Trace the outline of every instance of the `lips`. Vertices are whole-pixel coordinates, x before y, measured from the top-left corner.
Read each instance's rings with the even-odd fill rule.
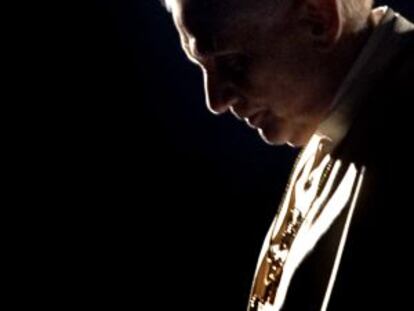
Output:
[[[251,127],[254,128],[259,128],[261,123],[263,119],[263,111],[259,112],[258,112],[248,117],[244,118],[246,123]]]

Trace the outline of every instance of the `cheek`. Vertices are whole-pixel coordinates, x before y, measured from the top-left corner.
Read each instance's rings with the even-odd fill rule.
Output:
[[[267,97],[273,87],[278,84],[277,81],[277,75],[271,70],[269,70],[269,67],[264,66],[261,64],[253,64],[249,69],[247,83],[250,92],[252,96],[259,97]]]
[[[254,87],[254,95],[266,102],[270,105],[274,106],[279,109],[288,108],[289,104],[288,104],[295,95],[297,91],[294,86],[294,81],[288,76],[283,74],[273,67],[268,66],[259,68],[256,72],[251,75]]]

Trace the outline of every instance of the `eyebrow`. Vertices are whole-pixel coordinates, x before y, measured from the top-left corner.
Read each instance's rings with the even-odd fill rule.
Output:
[[[200,65],[203,59],[208,59],[212,57],[221,57],[230,55],[234,53],[238,53],[239,52],[235,49],[231,49],[229,48],[221,50],[218,49],[208,52],[208,55],[200,52],[196,47],[195,43],[195,39],[193,38],[188,39],[188,36],[183,44],[184,50],[190,60],[194,63]],[[214,48],[218,47],[216,46],[218,45],[214,44]]]

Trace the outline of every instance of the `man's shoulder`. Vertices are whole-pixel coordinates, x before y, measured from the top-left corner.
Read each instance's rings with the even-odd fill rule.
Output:
[[[395,48],[398,52],[393,57],[387,65],[388,69],[386,70],[384,75],[370,92],[369,101],[369,109],[365,116],[365,120],[377,122],[374,134],[385,133],[389,133],[391,141],[396,131],[399,132],[398,136],[410,134],[406,131],[401,131],[401,126],[405,126],[414,122],[411,112],[412,104],[414,104],[414,25],[402,16],[397,15],[395,26],[395,34],[398,38]],[[377,130],[383,130],[378,133]]]
[[[397,14],[395,25],[395,32],[399,38],[399,46],[400,52],[395,58],[393,68],[387,78],[392,79],[390,84],[396,91],[405,93],[412,94],[414,90],[412,90],[413,86],[414,66],[414,24],[407,19]]]
[[[407,100],[409,99],[413,100],[414,88],[414,31],[409,34],[406,34],[410,36],[409,41],[400,58],[399,64],[395,67],[395,73],[390,77],[394,80],[392,84],[395,91],[399,98]]]

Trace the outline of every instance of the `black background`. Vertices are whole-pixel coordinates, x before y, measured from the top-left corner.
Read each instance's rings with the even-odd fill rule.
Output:
[[[210,114],[205,107],[201,72],[186,60],[170,17],[156,0],[115,1],[103,0],[75,7],[73,17],[59,21],[65,28],[55,33],[57,49],[65,52],[61,54],[50,52],[46,56],[52,64],[48,84],[43,86],[49,118],[41,132],[36,132],[36,143],[30,150],[36,171],[46,182],[31,194],[41,203],[52,207],[52,214],[48,210],[49,227],[43,247],[37,250],[41,256],[46,249],[55,255],[45,263],[56,271],[50,282],[63,285],[53,289],[54,297],[60,297],[58,306],[81,305],[86,298],[88,306],[112,306],[118,309],[158,310],[168,308],[183,310],[244,310],[261,243],[276,210],[295,156],[298,151],[288,147],[270,147],[264,144],[255,132],[228,115],[218,117]],[[412,1],[376,1],[385,3],[414,20],[414,5]],[[58,10],[55,14],[56,21],[60,18]]]

